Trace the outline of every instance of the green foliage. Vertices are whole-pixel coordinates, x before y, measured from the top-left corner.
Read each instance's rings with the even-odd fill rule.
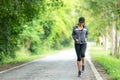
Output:
[[[42,54],[44,51],[52,49],[59,49],[68,46],[70,46],[72,41],[71,35],[72,29],[75,24],[76,20],[72,13],[78,3],[75,3],[79,0],[71,1],[73,2],[69,2],[66,0],[6,0],[1,0],[0,3],[0,29],[1,27],[0,34],[0,60],[4,62],[8,61],[5,59],[7,59],[11,60],[12,58],[15,59],[19,56],[15,51],[17,50],[18,51],[22,48],[31,53],[28,53],[29,55],[34,54]],[[74,3],[75,5],[72,4]]]
[[[92,40],[96,39],[97,36],[102,35],[105,33],[105,29],[106,25],[110,25],[111,19],[110,15],[111,17],[110,11],[114,12],[116,14],[120,13],[119,12],[119,5],[117,1],[118,0],[113,1],[107,0],[106,1],[100,0],[102,1],[94,0],[75,0],[71,1],[65,0],[1,0],[0,3],[0,30],[0,53],[6,55],[4,56],[9,57],[16,58],[17,56],[15,52],[17,50],[21,50],[19,49],[24,48],[29,51],[30,51],[30,54],[40,54],[47,50],[54,49],[59,49],[71,45],[73,40],[72,39],[71,35],[73,26],[75,26],[78,22],[78,18],[83,15],[86,19],[86,25],[88,26],[89,32],[89,39]],[[3,57],[0,56],[2,61]],[[114,7],[114,5],[118,5],[116,6]]]
[[[120,64],[120,60],[115,58],[115,57],[110,56],[109,52],[105,52],[103,48],[101,47],[97,47],[95,46],[91,48],[90,52],[92,55],[93,59],[99,63],[104,67],[108,74],[109,73],[111,77],[111,79],[109,80],[119,80],[120,78],[120,74],[119,76],[120,72],[120,66],[119,68]],[[98,53],[99,52],[101,53]]]
[[[120,1],[118,0],[113,0],[115,1],[109,0],[85,0],[87,6],[83,8],[87,9],[87,13],[90,13],[87,15],[89,15],[91,19],[90,20],[88,23],[89,27],[90,26],[89,30],[90,28],[89,32],[93,34],[90,34],[90,39],[93,39],[99,35],[104,36],[105,36],[105,31],[106,31],[105,29],[107,26],[110,32],[111,27],[111,23],[114,21],[114,23],[117,19],[118,21],[118,24],[119,22],[120,16],[119,12],[120,10],[120,3],[119,5]],[[117,30],[119,27],[119,24],[118,25],[117,23],[117,28],[118,26]],[[114,20],[113,18],[112,14],[114,14]]]
[[[19,34],[21,34],[24,29],[22,25],[28,22],[32,21],[33,17],[38,13],[37,9],[38,10],[37,6],[38,4],[37,5],[38,0],[37,2],[33,0],[1,0],[0,3],[0,29],[1,27],[0,34],[0,53],[2,52],[7,56],[5,57],[9,56],[14,58],[15,56],[15,55],[14,51],[20,47],[18,46],[21,41],[20,42]]]

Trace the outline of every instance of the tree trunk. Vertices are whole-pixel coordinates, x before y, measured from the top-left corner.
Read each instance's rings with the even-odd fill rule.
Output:
[[[110,29],[112,29],[111,33],[112,37],[111,41],[112,39],[111,43],[112,47],[111,51],[112,49],[111,53],[112,51],[112,55],[114,55],[114,52],[115,48],[114,50],[115,46],[115,28],[114,21],[112,21],[112,28]]]
[[[105,49],[107,52],[109,47],[108,40],[109,40],[108,37],[108,27],[106,27],[105,36]]]
[[[117,29],[118,25],[118,18],[116,16],[116,20],[115,33],[115,52],[114,53],[117,58],[119,58],[119,54],[118,49],[119,49],[118,38],[118,33]]]
[[[117,49],[118,51],[118,47],[117,44],[118,46],[117,42],[118,43],[117,39],[118,41],[117,36],[117,30],[115,26],[115,46],[114,51],[114,55],[117,56],[118,54],[116,53],[118,53]]]

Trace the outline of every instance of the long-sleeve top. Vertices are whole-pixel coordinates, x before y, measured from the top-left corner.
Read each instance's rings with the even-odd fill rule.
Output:
[[[72,36],[75,41],[75,44],[85,44],[86,42],[85,38],[86,40],[88,37],[88,30],[86,26],[85,25],[81,31],[80,29],[79,31],[78,26],[75,26],[73,29]],[[75,40],[78,39],[78,42]]]

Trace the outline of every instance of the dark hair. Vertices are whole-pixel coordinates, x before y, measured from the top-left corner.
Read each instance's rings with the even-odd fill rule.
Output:
[[[79,20],[80,23],[84,23],[85,22],[85,18],[84,17],[80,17]]]

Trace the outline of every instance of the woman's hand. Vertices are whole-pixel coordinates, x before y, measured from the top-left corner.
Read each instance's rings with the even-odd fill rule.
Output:
[[[80,40],[76,39],[74,40],[77,42]]]
[[[87,38],[85,38],[86,43],[87,42]]]

